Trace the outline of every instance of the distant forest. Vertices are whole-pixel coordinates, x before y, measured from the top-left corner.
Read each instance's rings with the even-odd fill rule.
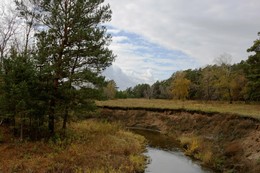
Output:
[[[169,99],[176,98],[174,99],[205,100],[209,101],[211,100],[228,101],[231,103],[234,101],[243,101],[247,102],[254,101],[260,101],[260,40],[256,39],[252,47],[251,46],[247,51],[251,54],[248,59],[239,63],[231,65],[230,63],[232,58],[230,54],[223,54],[216,59],[215,65],[209,65],[205,67],[197,69],[190,69],[173,73],[170,78],[162,81],[158,81],[151,85],[147,84],[139,84],[134,87],[130,87],[123,91],[117,91],[114,97],[119,98],[136,98],[159,99]],[[111,89],[111,81],[109,85]],[[111,99],[111,91],[109,96]]]

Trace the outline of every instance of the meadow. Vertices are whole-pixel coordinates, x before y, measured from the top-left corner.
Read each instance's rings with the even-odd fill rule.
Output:
[[[201,111],[206,113],[210,113],[214,112],[221,113],[235,114],[237,115],[251,117],[255,118],[260,119],[260,104],[258,103],[254,103],[246,104],[242,102],[235,102],[232,104],[227,103],[229,102],[213,101],[194,101],[188,100],[184,101],[176,100],[151,99],[150,99],[114,99],[116,100],[96,101],[97,105],[102,107],[103,106],[118,107],[129,108],[147,108],[170,109],[179,109]]]
[[[109,173],[123,172],[127,173],[138,172],[143,172],[146,162],[146,157],[142,154],[144,151],[146,143],[144,137],[132,133],[124,129],[121,125],[114,123],[110,123],[93,120],[87,120],[76,123],[71,123],[68,131],[66,137],[61,138],[58,133],[46,142],[44,138],[42,141],[21,141],[12,138],[6,128],[0,126],[0,132],[3,132],[0,144],[0,172],[75,172],[96,173],[111,172]]]

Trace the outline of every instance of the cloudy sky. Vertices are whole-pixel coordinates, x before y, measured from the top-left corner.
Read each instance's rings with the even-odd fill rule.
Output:
[[[232,55],[232,63],[236,63],[241,61],[247,59],[248,55],[246,51],[257,37],[257,34],[260,30],[260,13],[259,9],[260,5],[260,0],[159,0],[132,0],[128,1],[116,0],[107,0],[106,2],[110,4],[113,12],[112,20],[108,25],[108,32],[113,35],[113,41],[110,47],[117,56],[116,60],[112,66],[106,70],[104,74],[110,79],[114,79],[121,90],[139,83],[147,83],[151,84],[157,80],[163,80],[169,78],[174,71],[192,68],[192,69],[214,63],[214,59],[225,53]]]
[[[168,78],[177,70],[193,69],[214,63],[214,59],[225,53],[232,55],[232,63],[236,63],[241,61],[247,59],[248,55],[246,51],[253,43],[254,40],[258,38],[257,34],[260,30],[260,0],[127,0],[105,0],[105,3],[109,3],[113,12],[112,17],[112,21],[106,24],[109,32],[113,35],[113,41],[110,46],[117,56],[115,62],[104,73],[107,78],[115,80],[120,89],[125,89],[140,83],[146,83],[151,84],[158,80],[163,80]],[[10,5],[11,0],[0,0],[0,7]]]

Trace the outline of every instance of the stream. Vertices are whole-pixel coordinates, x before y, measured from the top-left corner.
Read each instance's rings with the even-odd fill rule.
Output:
[[[214,172],[210,170],[203,167],[199,165],[199,162],[197,162],[184,155],[182,151],[176,147],[177,145],[176,141],[166,136],[159,133],[160,132],[155,132],[144,130],[136,130],[135,128],[134,132],[145,137],[148,141],[147,152],[145,153],[149,158],[149,162],[145,171],[145,173],[212,173]]]

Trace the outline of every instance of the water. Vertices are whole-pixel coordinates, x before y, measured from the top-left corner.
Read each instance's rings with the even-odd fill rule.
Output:
[[[143,136],[148,140],[149,144],[147,148],[147,152],[145,153],[149,158],[149,163],[145,171],[147,173],[212,173],[212,171],[206,169],[200,166],[198,162],[196,162],[189,158],[184,155],[176,146],[177,146],[176,141],[175,141],[169,137],[162,135],[159,133],[141,130],[134,130],[134,132]]]

